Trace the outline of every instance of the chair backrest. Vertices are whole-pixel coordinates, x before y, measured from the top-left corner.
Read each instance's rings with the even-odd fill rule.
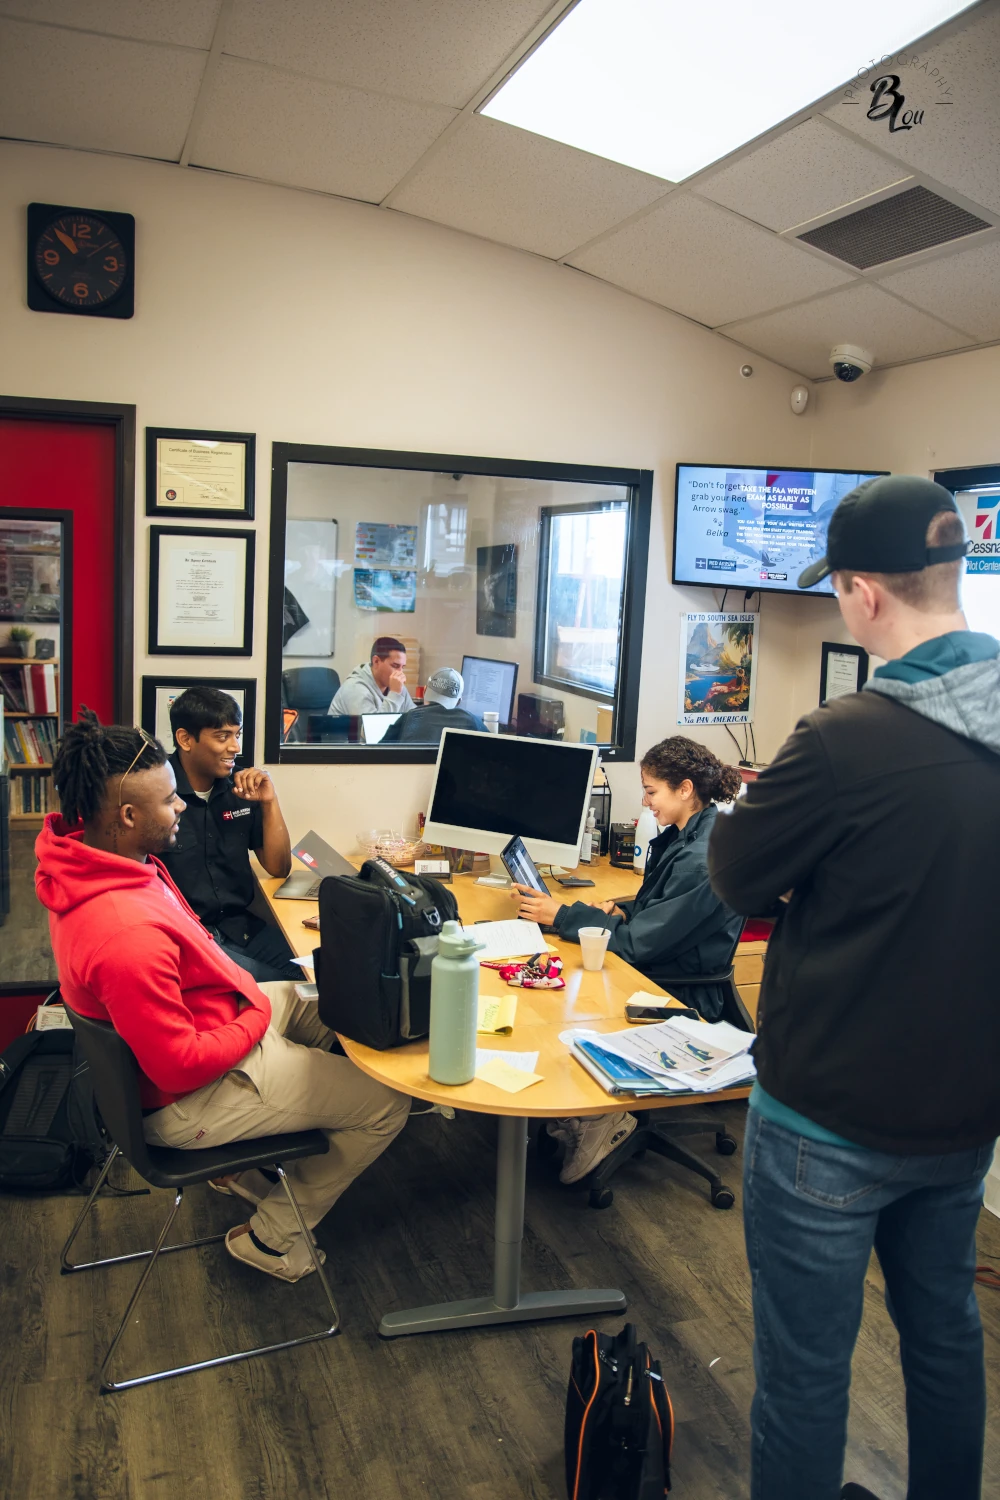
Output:
[[[305,711],[326,712],[341,684],[339,675],[333,668],[310,666],[282,671],[282,693],[284,706]]]
[[[721,1019],[725,1020],[740,1029],[753,1032],[757,1031],[754,1022],[741,997],[734,976],[724,987],[724,999]],[[740,942],[748,920],[745,916],[740,922],[726,968],[731,969],[734,965]]]
[[[143,1119],[139,1083],[139,1068],[132,1051],[109,1023],[82,1016],[67,1005],[66,1010],[83,1053],[89,1065],[96,1103],[105,1127],[120,1152],[143,1177],[152,1168],[143,1132]]]

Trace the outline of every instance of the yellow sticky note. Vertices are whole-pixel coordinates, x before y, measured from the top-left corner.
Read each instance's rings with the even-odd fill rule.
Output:
[[[542,1076],[534,1073],[527,1073],[513,1067],[501,1058],[480,1067],[477,1077],[509,1093],[516,1093],[533,1084],[542,1081]]]
[[[499,997],[485,995],[478,998],[478,1009],[477,1032],[508,1035],[512,1032],[516,1014],[517,998],[513,995],[506,995]]]

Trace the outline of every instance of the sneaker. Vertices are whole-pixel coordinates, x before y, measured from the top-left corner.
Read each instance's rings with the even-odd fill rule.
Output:
[[[209,1186],[218,1193],[231,1196],[237,1196],[257,1206],[271,1193],[275,1184],[259,1170],[253,1169],[237,1175],[228,1182],[209,1180]]]
[[[854,1483],[849,1483],[843,1486],[841,1493],[841,1500],[880,1500],[873,1492],[862,1486]]]
[[[249,1233],[237,1234],[235,1229],[229,1231],[225,1238],[225,1246],[232,1257],[277,1278],[293,1283],[314,1271],[315,1267],[304,1239],[300,1235],[291,1248],[279,1257],[258,1249]],[[325,1264],[326,1259],[325,1252],[317,1247],[318,1256],[321,1264]]]
[[[545,1127],[549,1136],[565,1145],[571,1150],[574,1146],[584,1122],[578,1118],[549,1119]]]
[[[575,1184],[588,1174],[607,1156],[627,1139],[637,1126],[635,1116],[628,1113],[617,1113],[593,1118],[586,1118],[572,1122],[577,1128],[575,1139],[571,1140],[560,1175],[560,1181],[565,1184]]]

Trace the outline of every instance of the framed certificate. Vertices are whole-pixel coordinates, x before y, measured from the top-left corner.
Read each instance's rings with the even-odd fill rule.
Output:
[[[819,701],[821,705],[834,698],[859,692],[867,680],[869,665],[869,656],[859,645],[823,642],[822,647],[820,694]]]
[[[255,535],[253,531],[154,526],[150,528],[150,554],[148,654],[223,656],[251,655],[252,648],[254,562]]]
[[[214,519],[251,520],[254,514],[255,434],[211,431],[146,428],[146,514]]]
[[[242,716],[241,749],[236,761],[236,769],[253,766],[255,753],[256,679],[224,678],[197,676],[170,676],[161,677],[145,676],[141,680],[141,726],[155,736],[170,754],[174,748],[169,713],[172,702],[189,687],[204,686],[216,688],[231,695],[239,706]]]

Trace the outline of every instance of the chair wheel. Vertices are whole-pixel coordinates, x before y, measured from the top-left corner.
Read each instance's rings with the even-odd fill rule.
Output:
[[[738,1150],[738,1141],[732,1136],[725,1132],[719,1132],[716,1136],[716,1148],[718,1153],[727,1156],[733,1155]]]
[[[543,1119],[536,1137],[535,1147],[537,1156],[543,1160],[548,1160],[555,1156],[559,1147],[559,1142],[549,1134]]]
[[[727,1210],[733,1207],[735,1200],[734,1193],[728,1188],[723,1186],[717,1189],[713,1189],[711,1195],[712,1204],[716,1209]]]
[[[599,1189],[591,1189],[589,1196],[589,1206],[594,1209],[601,1210],[610,1207],[614,1199],[614,1194],[612,1189],[606,1187]]]

